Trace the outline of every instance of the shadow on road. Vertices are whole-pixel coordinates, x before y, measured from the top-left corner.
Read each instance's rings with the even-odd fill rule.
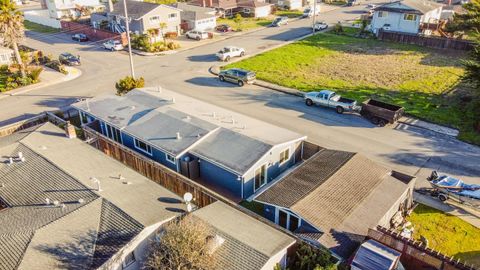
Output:
[[[288,41],[304,36],[312,32],[312,29],[309,27],[300,27],[296,28],[293,28],[281,33],[273,35],[266,36],[262,39],[268,40],[287,41]]]
[[[196,77],[194,78],[184,81],[191,84],[202,86],[215,87],[236,87],[235,85],[227,82],[221,82],[215,77]]]
[[[187,57],[188,60],[194,62],[217,62],[218,60],[215,54],[208,54],[204,55],[195,55]]]

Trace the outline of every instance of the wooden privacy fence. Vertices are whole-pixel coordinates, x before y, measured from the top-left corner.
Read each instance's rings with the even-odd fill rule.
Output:
[[[367,237],[401,252],[401,263],[408,269],[431,269],[433,268],[441,270],[475,270],[475,266],[469,266],[459,260],[449,257],[427,247],[423,243],[402,237],[399,233],[393,231],[380,226],[375,229],[369,229]]]
[[[229,200],[212,191],[208,190],[199,184],[188,178],[175,172],[168,168],[154,161],[143,156],[118,143],[107,138],[103,135],[87,126],[83,128],[85,136],[87,142],[109,156],[121,162],[139,173],[164,187],[169,190],[182,197],[186,192],[190,192],[193,196],[195,204],[199,207],[203,207],[217,201],[217,198],[222,198],[222,201],[227,201]]]
[[[468,50],[471,50],[473,47],[473,43],[469,41],[456,39],[447,38],[439,37],[430,37],[413,34],[394,32],[379,30],[378,37],[376,37],[380,40],[408,44],[413,44],[428,47],[440,49]]]

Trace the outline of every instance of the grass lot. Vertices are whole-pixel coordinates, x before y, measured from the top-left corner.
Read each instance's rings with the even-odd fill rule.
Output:
[[[457,217],[450,215],[424,205],[419,204],[408,219],[414,226],[414,238],[419,240],[422,235],[428,240],[430,248],[437,250],[445,254],[469,263],[474,265],[480,268],[480,229],[477,228]]]
[[[43,33],[55,33],[60,31],[60,29],[58,29],[46,26],[25,20],[24,23],[25,29],[28,30]]]
[[[267,26],[271,23],[273,19],[271,18],[243,18],[243,20],[240,27],[236,24],[233,20],[233,18],[218,18],[217,21],[217,25],[223,24],[227,24],[232,27],[233,31],[239,31],[239,27],[242,31],[246,31],[260,27]]]
[[[480,135],[473,130],[475,119],[472,103],[466,104],[458,97],[445,96],[445,94],[458,85],[464,72],[460,62],[465,55],[461,52],[454,52],[434,50],[412,45],[382,42],[372,39],[361,39],[343,35],[339,36],[332,33],[321,33],[314,36],[227,66],[228,67],[239,67],[257,72],[257,78],[284,86],[298,89],[302,91],[313,91],[321,89],[333,89],[346,97],[362,101],[372,97],[403,106],[409,114],[430,121],[459,128],[461,132],[460,138],[473,143],[480,144]]]
[[[303,15],[303,10],[278,10],[275,12],[275,16],[285,16],[289,18],[295,18],[299,17]]]

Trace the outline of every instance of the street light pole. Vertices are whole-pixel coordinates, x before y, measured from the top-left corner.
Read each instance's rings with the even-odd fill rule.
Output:
[[[128,46],[129,57],[131,74],[132,78],[135,79],[135,74],[134,69],[132,52],[131,47],[129,25],[129,20],[127,12],[127,8],[126,1],[128,0],[123,0],[124,13],[125,19],[126,30]]]
[[[312,18],[313,16],[312,25],[312,34],[316,33],[315,32],[315,30],[316,16],[317,0],[313,0],[314,7],[313,8],[313,14]]]

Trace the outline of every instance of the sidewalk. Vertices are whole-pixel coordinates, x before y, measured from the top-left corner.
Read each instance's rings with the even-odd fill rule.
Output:
[[[67,76],[50,68],[44,67],[43,66],[44,70],[40,76],[40,82],[35,84],[11,90],[0,94],[0,99],[6,98],[6,97],[18,95],[26,93],[30,91],[51,85],[57,84],[63,82],[69,81],[79,77],[83,73],[79,69],[72,67],[65,67],[68,72]]]
[[[428,195],[424,195],[416,192],[414,192],[414,199],[415,201],[452,215],[456,216],[478,228],[480,228],[480,212],[451,200],[447,200],[447,203],[444,203]]]

